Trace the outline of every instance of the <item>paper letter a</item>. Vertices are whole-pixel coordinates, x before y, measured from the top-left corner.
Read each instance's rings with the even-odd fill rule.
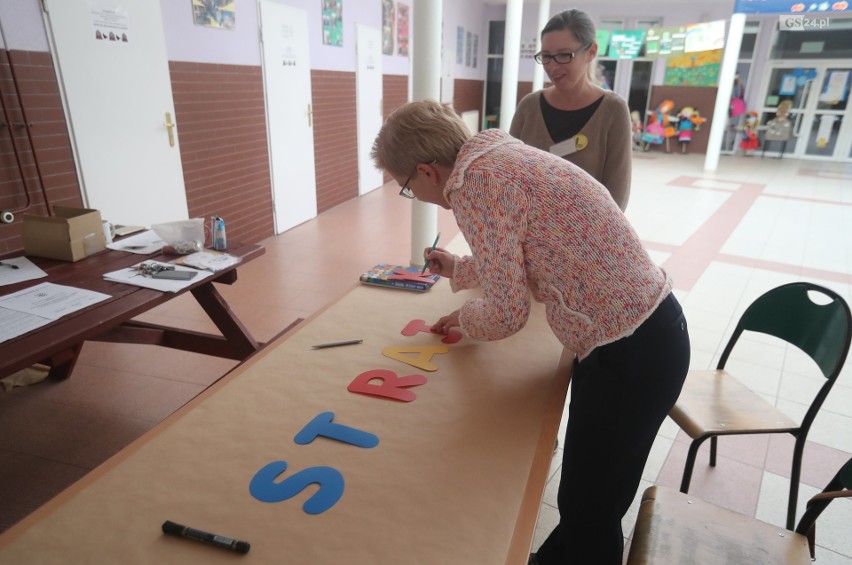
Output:
[[[436,354],[444,354],[448,352],[449,348],[445,346],[413,346],[409,347],[403,346],[394,346],[383,349],[382,352],[385,356],[426,371],[436,371],[438,366],[430,362],[432,357]],[[413,358],[406,354],[418,354]]]

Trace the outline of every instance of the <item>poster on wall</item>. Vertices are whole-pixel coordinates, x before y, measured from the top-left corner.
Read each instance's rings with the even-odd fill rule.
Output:
[[[456,55],[456,64],[460,65],[463,64],[464,50],[464,41],[465,35],[464,28],[458,25],[457,30]]]
[[[632,59],[637,57],[642,47],[644,39],[645,30],[619,30],[617,31],[612,31],[610,39],[609,57],[617,59]]]
[[[609,43],[611,35],[611,32],[608,30],[597,29],[596,32],[596,40],[598,44],[598,53],[602,55],[603,54],[607,53],[609,47]]]
[[[192,0],[193,20],[195,25],[220,29],[231,30],[235,30],[235,0]]]
[[[819,148],[824,148],[831,143],[833,146],[834,122],[840,118],[834,115],[824,114],[820,116],[820,122],[816,137],[816,146]]]
[[[819,102],[835,106],[846,101],[849,86],[850,72],[846,71],[833,70],[828,72],[828,78],[825,83],[824,87],[818,98]]]
[[[323,44],[334,46],[341,47],[343,43],[342,8],[342,4],[343,0],[322,0],[322,30]]]
[[[409,52],[409,6],[401,3],[397,5],[397,53],[401,56],[408,56]]]
[[[532,59],[536,53],[537,44],[537,40],[534,36],[525,40],[521,39],[521,48],[520,55],[521,59]]]
[[[108,7],[98,2],[90,2],[89,7],[93,26],[95,39],[99,41],[107,41],[119,43],[127,43],[129,40],[128,36],[129,30],[129,19],[126,7]]]
[[[469,30],[466,33],[465,60],[465,66],[471,67],[472,62],[472,34]]]
[[[723,20],[709,22],[690,25],[686,26],[686,35],[684,52],[688,53],[708,51],[723,49],[725,42],[725,21]]]
[[[472,68],[477,68],[478,52],[478,34],[474,34],[473,38],[472,53]]]
[[[779,89],[779,95],[795,95],[796,90],[797,86],[797,80],[795,75],[791,74],[786,74],[782,76],[781,83]]]
[[[394,0],[382,0],[382,53],[386,55],[393,55],[394,51],[394,36],[395,14]]]
[[[677,55],[683,53],[685,48],[686,28],[682,27],[673,27],[671,28],[649,29],[646,34],[645,43],[645,56],[650,58],[665,57],[673,54]]]
[[[664,81],[664,85],[675,86],[716,86],[720,69],[723,50],[719,49],[671,57],[667,59]]]

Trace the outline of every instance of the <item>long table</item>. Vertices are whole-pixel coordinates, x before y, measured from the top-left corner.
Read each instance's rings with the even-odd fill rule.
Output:
[[[45,278],[0,287],[0,297],[36,284],[47,282],[95,291],[110,295],[109,299],[63,317],[45,326],[0,344],[0,378],[35,364],[43,364],[50,367],[49,377],[56,379],[66,378],[71,374],[84,342],[88,340],[153,344],[242,361],[262,347],[232,311],[213,283],[233,284],[237,279],[237,267],[262,255],[265,251],[262,246],[233,242],[227,252],[241,258],[241,262],[193,284],[178,293],[164,292],[103,280],[105,273],[129,267],[144,260],[172,261],[176,256],[157,254],[145,256],[116,250],[107,250],[73,263],[35,257],[29,259],[49,275]],[[221,336],[132,321],[136,317],[187,292],[191,293],[221,332]]]
[[[536,304],[525,329],[499,342],[477,342],[467,337],[445,344],[442,336],[413,330],[458,307],[476,292],[452,293],[444,280],[424,294],[362,285],[260,351],[156,427],[0,537],[0,563],[295,563],[372,565],[474,563],[478,565],[526,563],[568,385],[573,355],[563,350],[546,323],[543,308]],[[162,534],[161,525],[168,520],[252,544],[246,556]],[[365,377],[401,378],[413,397],[401,400],[363,391],[382,382]],[[357,439],[309,433],[321,420],[357,433]],[[314,350],[313,344],[353,338],[363,339],[363,344]],[[302,476],[305,488],[288,498],[279,487]],[[321,490],[332,497],[313,509],[305,502]]]

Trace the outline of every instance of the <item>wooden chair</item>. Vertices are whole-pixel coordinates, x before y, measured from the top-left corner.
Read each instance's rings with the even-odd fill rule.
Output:
[[[822,492],[809,500],[806,510],[794,532],[761,521],[708,503],[666,487],[652,486],[644,492],[627,560],[627,565],[718,564],[780,565],[810,563],[815,556],[815,520],[834,498],[852,498],[852,458],[840,470]]]
[[[849,307],[840,295],[829,289],[811,283],[799,282],[784,285],[767,292],[755,300],[743,314],[723,352],[715,371],[689,371],[682,393],[669,415],[692,439],[686,460],[680,491],[687,494],[697,453],[701,443],[710,438],[710,466],[716,466],[717,436],[730,435],[774,433],[791,433],[795,438],[786,528],[793,529],[803,450],[810,427],[842,368],[849,349],[852,332],[852,318]],[[815,361],[826,380],[817,393],[801,422],[797,423],[724,370],[725,365],[734,346],[745,329],[777,337],[799,348]],[[810,299],[809,292],[819,293],[830,301],[826,304],[817,304]]]

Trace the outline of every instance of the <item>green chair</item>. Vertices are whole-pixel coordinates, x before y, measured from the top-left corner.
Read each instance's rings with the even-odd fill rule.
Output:
[[[803,452],[808,432],[820,408],[841,371],[849,349],[852,332],[852,318],[849,307],[842,297],[833,291],[811,283],[798,282],[781,286],[767,292],[755,300],[743,314],[723,352],[715,371],[689,371],[682,393],[669,415],[692,439],[686,460],[680,491],[687,494],[697,453],[701,443],[710,438],[710,466],[716,466],[717,436],[746,434],[789,433],[795,437],[786,527],[793,529]],[[724,369],[730,354],[742,333],[747,330],[775,336],[799,348],[815,361],[826,380],[817,393],[801,422],[797,423],[737,380]],[[808,297],[811,292],[820,294],[830,301],[826,304],[817,304]]]
[[[815,557],[815,521],[834,498],[852,498],[852,458],[840,470],[822,492],[811,498],[804,514],[793,532],[708,503],[666,487],[650,486],[643,494],[627,560],[627,565],[667,565],[675,563],[700,563],[704,565],[737,563],[753,565],[781,565],[810,563]]]

